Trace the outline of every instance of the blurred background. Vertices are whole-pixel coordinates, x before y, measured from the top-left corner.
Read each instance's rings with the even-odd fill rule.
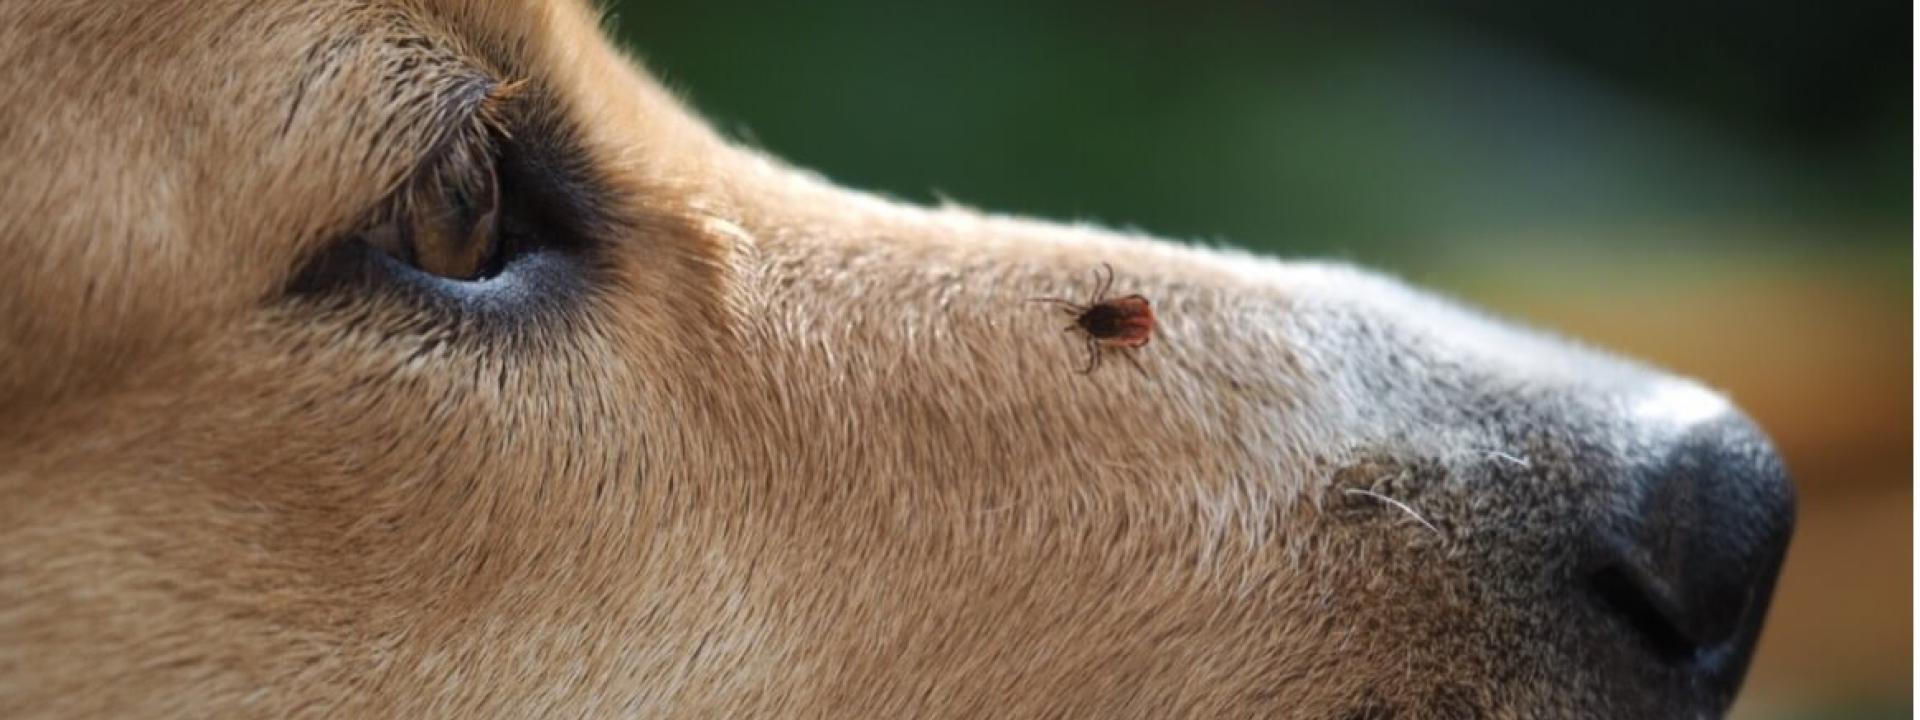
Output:
[[[611,2],[617,28],[653,69],[726,132],[846,184],[921,202],[943,197],[986,209],[1102,223],[1284,256],[1346,259],[1657,363],[1724,389],[1773,434],[1800,486],[1799,529],[1736,718],[1909,718],[1912,676],[1912,4],[1894,1],[1681,3],[1629,0],[1582,4],[1503,0],[1410,3],[1085,0],[914,3],[862,0],[775,3],[711,0],[695,3]]]

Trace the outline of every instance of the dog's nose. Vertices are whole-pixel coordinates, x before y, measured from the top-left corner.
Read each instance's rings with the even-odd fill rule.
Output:
[[[1654,662],[1689,676],[1696,686],[1727,698],[1738,688],[1750,659],[1792,529],[1795,503],[1793,489],[1779,458],[1764,435],[1745,417],[1725,407],[1714,413],[1685,422],[1665,423],[1650,436],[1643,475],[1635,479],[1630,509],[1600,533],[1598,560],[1588,579],[1594,595]]]

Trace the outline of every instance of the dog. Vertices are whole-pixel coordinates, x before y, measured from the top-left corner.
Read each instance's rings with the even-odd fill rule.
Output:
[[[1739,689],[1793,523],[1793,489],[1766,436],[1721,396],[1692,381],[1491,318],[1370,272],[1335,264],[1282,262],[1104,230],[890,201],[841,188],[718,135],[604,37],[595,9],[578,0],[17,0],[0,6],[0,157],[9,158],[0,210],[0,494],[0,716],[49,717],[1116,717],[1500,718],[1719,716]],[[1122,363],[1081,374],[1086,351],[1034,297],[1085,296],[1105,263],[1115,292],[1152,302],[1151,342]]]

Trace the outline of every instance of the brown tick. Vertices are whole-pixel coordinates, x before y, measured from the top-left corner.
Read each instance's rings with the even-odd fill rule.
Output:
[[[1110,265],[1102,263],[1103,273],[1096,272],[1097,285],[1089,301],[1084,305],[1059,297],[1033,298],[1032,302],[1050,303],[1062,308],[1067,315],[1074,317],[1074,323],[1066,328],[1066,332],[1077,332],[1084,335],[1089,358],[1081,373],[1091,373],[1100,363],[1103,351],[1107,349],[1122,350],[1125,358],[1144,372],[1132,355],[1123,352],[1148,345],[1155,327],[1155,319],[1149,300],[1138,294],[1109,299],[1106,294],[1111,290],[1114,274]]]

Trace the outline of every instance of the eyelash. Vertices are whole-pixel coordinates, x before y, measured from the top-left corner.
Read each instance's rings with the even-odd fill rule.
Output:
[[[499,143],[513,141],[509,119],[525,85],[524,81],[506,81],[490,83],[464,122],[457,126],[440,144],[440,148],[429,164],[443,165],[461,160],[465,155],[477,160],[496,161]]]
[[[476,175],[490,172],[499,159],[500,145],[513,140],[507,116],[525,83],[521,81],[492,82],[477,101],[477,106],[468,112],[468,117],[439,141],[421,165],[400,184],[376,218],[391,217],[394,212],[407,209],[406,203],[426,192],[434,192],[439,181],[469,179]],[[468,178],[454,177],[462,173],[468,174]]]
[[[498,232],[502,206],[500,154],[512,137],[506,115],[521,86],[518,82],[488,84],[464,122],[453,128],[411,175],[360,225],[357,237],[417,270],[457,281],[479,280],[496,274],[516,249]]]

